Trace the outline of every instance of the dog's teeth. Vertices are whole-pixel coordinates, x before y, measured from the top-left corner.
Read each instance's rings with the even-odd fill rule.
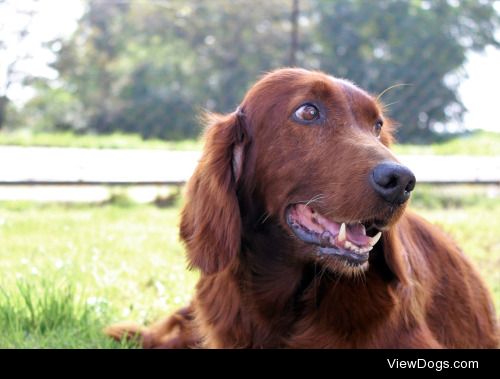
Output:
[[[381,238],[382,232],[378,232],[375,236],[371,238],[369,242],[368,242],[371,247],[373,247],[379,240]]]
[[[342,223],[337,237],[337,241],[340,242],[346,241],[346,227],[345,223]],[[347,240],[346,245],[348,242]]]
[[[362,253],[365,253],[371,251],[372,249],[372,247],[370,246],[368,246],[363,248],[359,251]]]
[[[351,250],[353,250],[357,247],[354,245],[349,241],[347,239],[344,243],[344,248]]]

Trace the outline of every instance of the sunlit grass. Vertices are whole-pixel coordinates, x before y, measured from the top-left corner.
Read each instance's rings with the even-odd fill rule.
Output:
[[[88,346],[104,348],[133,347],[132,343],[123,342],[117,343],[102,335],[102,329],[108,320],[106,314],[106,305],[95,301],[93,297],[87,298],[78,295],[71,284],[56,284],[48,278],[42,278],[35,281],[18,281],[16,289],[6,290],[0,287],[0,347],[5,348],[49,348],[53,347],[64,348],[79,348]]]
[[[455,240],[465,253],[473,262],[485,280],[488,286],[493,292],[497,312],[500,316],[500,205],[499,188],[495,187],[477,192],[473,188],[465,186],[457,189],[450,187],[433,187],[420,185],[416,192],[412,206],[417,212],[442,228]]]
[[[37,286],[41,280],[57,283],[68,283],[77,294],[85,295],[86,302],[102,310],[102,320],[112,321],[130,319],[142,322],[149,322],[185,304],[189,301],[196,278],[196,273],[187,271],[183,251],[177,237],[178,207],[160,209],[153,206],[127,206],[45,205],[25,203],[2,203],[0,207],[0,266],[2,270],[0,286],[12,299],[19,296],[18,282],[22,281]],[[17,345],[5,336],[0,339],[0,347]],[[92,341],[85,340],[80,347],[95,347]],[[0,307],[6,305],[0,297]]]
[[[125,319],[148,323],[188,303],[197,278],[197,273],[186,270],[184,250],[178,239],[179,204],[164,208],[121,201],[104,205],[37,204],[26,202],[0,203],[0,347],[121,347],[106,339],[100,332],[103,325]],[[494,293],[496,308],[500,310],[500,198],[465,188],[455,195],[445,188],[435,189],[419,185],[412,207],[432,221],[441,225],[459,244],[476,265],[490,288]]]
[[[0,131],[0,145],[33,146],[64,147],[103,148],[159,149],[176,150],[201,150],[202,144],[201,139],[190,139],[179,141],[166,141],[155,139],[143,140],[138,134],[130,134],[116,133],[108,135],[78,135],[68,132],[47,133],[42,131],[38,133],[27,130],[17,130],[13,131]],[[456,154],[467,155],[485,155],[489,156],[500,155],[500,133],[484,131],[475,131],[470,133],[460,134],[443,142],[423,145],[399,144],[394,145],[394,150],[398,154],[452,155]]]
[[[500,155],[500,133],[479,130],[472,132],[458,135],[443,142],[422,145],[402,144],[398,144],[394,145],[393,150],[398,154],[431,155],[461,155],[484,156],[496,156]]]
[[[48,132],[32,132],[28,130],[18,130],[14,131],[4,131],[0,132],[0,145],[25,146],[52,147],[68,147],[91,148],[114,148],[148,149],[183,150],[201,150],[201,141],[194,139],[190,139],[178,141],[165,141],[157,139],[151,139],[145,140],[136,134],[115,133],[107,135],[97,135],[87,134],[81,135],[68,132],[46,133]]]

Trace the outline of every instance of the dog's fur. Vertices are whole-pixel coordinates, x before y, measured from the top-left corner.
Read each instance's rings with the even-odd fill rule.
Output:
[[[378,163],[397,160],[388,148],[392,139],[389,121],[385,119],[380,138],[374,134],[374,123],[384,118],[382,106],[372,97],[349,82],[320,73],[297,69],[281,69],[266,75],[250,89],[237,111],[231,114],[211,116],[206,132],[204,153],[188,185],[186,203],[182,213],[180,235],[186,246],[190,265],[202,272],[191,305],[150,327],[141,327],[129,322],[108,327],[107,333],[116,338],[138,334],[144,347],[289,348],[489,348],[498,346],[497,324],[491,299],[478,274],[452,240],[437,228],[399,205],[390,204],[375,192],[367,178]],[[287,206],[304,202],[320,213],[336,221],[380,220],[383,236],[370,253],[368,264],[361,267],[349,265],[333,256],[318,254],[318,246],[302,241],[291,231],[286,218]],[[315,124],[301,124],[293,116],[299,105],[310,102],[318,105],[323,118]]]

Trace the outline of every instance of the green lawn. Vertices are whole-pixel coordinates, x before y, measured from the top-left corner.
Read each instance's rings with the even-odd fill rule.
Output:
[[[73,348],[108,347],[131,347],[131,345],[114,343],[102,336],[100,330],[106,323],[127,319],[143,322],[149,322],[187,303],[198,274],[187,271],[182,247],[178,241],[177,232],[179,204],[166,208],[159,208],[152,205],[134,205],[126,202],[104,205],[85,205],[41,204],[17,202],[9,203],[0,203],[0,328],[0,347],[64,347]],[[442,225],[460,243],[479,269],[494,293],[496,306],[500,310],[500,200],[484,195],[451,195],[444,189],[438,193],[422,186],[413,203],[414,207],[430,219]]]
[[[478,191],[475,186],[445,187],[435,187],[428,185],[418,185],[412,203],[412,207],[429,220],[442,227],[458,244],[471,259],[493,293],[498,317],[500,314],[500,195],[498,186]]]
[[[409,144],[401,145],[394,145],[394,151],[398,154],[433,155],[458,155],[489,156],[496,156],[500,155],[500,133],[491,132],[478,130],[473,132],[455,136],[443,142],[424,145],[413,145]]]
[[[185,150],[200,150],[202,145],[200,140],[169,141],[155,140],[143,140],[139,135],[117,133],[103,136],[91,135],[75,135],[71,133],[34,133],[24,130],[10,132],[4,131],[0,133],[0,145],[31,146],[83,147],[88,148],[129,148]],[[500,133],[480,131],[459,135],[444,142],[424,145],[395,145],[394,149],[397,154],[425,154],[448,155],[458,154],[467,155],[500,155]]]
[[[116,133],[108,135],[76,135],[70,132],[50,133],[34,133],[24,130],[8,132],[6,131],[0,132],[0,145],[18,146],[68,147],[91,148],[112,148],[147,149],[191,150],[201,150],[201,144],[199,140],[167,141],[156,139],[143,140],[139,135],[131,134]]]
[[[107,322],[128,319],[148,322],[187,303],[196,279],[196,273],[187,271],[182,248],[178,242],[177,233],[178,207],[166,208],[157,208],[153,206],[134,206],[41,205],[26,203],[0,203],[0,264],[2,268],[0,302],[0,347],[110,347],[110,342],[100,334],[100,330]],[[37,305],[29,308],[23,298],[48,299],[47,301],[29,301]],[[59,325],[49,322],[53,316],[65,319],[64,323]],[[26,319],[30,322],[11,322],[16,318]],[[16,304],[12,311],[10,304]],[[50,324],[43,328],[38,326]]]

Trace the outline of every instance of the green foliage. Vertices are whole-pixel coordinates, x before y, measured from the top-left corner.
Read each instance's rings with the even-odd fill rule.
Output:
[[[141,322],[150,322],[188,303],[197,278],[196,273],[186,271],[183,248],[177,239],[179,204],[161,209],[150,205],[141,205],[124,207],[120,204],[88,205],[35,204],[27,202],[2,202],[0,207],[0,265],[2,272],[0,279],[0,347],[66,347],[70,348],[131,347],[113,343],[100,334],[104,325],[126,319]],[[454,194],[449,188],[417,186],[411,206],[432,221],[441,225],[459,244],[473,261],[494,295],[496,309],[500,311],[500,259],[499,255],[500,202],[485,191],[476,187],[463,188]],[[446,205],[446,197],[455,198],[452,204]],[[432,204],[432,198],[441,199]]]
[[[105,348],[120,347],[133,347],[133,344],[125,342],[118,344],[102,336],[102,329],[106,322],[106,305],[78,296],[71,284],[57,285],[45,279],[33,281],[19,281],[13,290],[0,289],[0,348],[44,348],[48,347],[67,348],[79,348],[83,346],[88,346]]]
[[[58,132],[54,133],[46,132],[34,132],[24,129],[0,133],[0,145],[30,146],[65,147],[101,148],[154,149],[177,150],[202,150],[202,140],[196,139],[173,141],[167,141],[156,139],[143,140],[140,135],[134,134],[113,133],[108,135],[82,134],[75,134],[71,132]],[[424,145],[404,144],[394,144],[393,149],[397,155],[409,154],[420,155],[459,155],[484,156],[500,156],[500,133],[481,131],[475,131],[462,134],[454,135],[442,141]]]
[[[467,208],[474,208],[474,210],[482,210],[486,211],[491,208],[495,209],[498,205],[498,198],[493,195],[488,195],[488,191],[477,191],[476,185],[468,185],[438,186],[426,184],[418,184],[417,188],[412,196],[411,205],[416,208],[435,211],[452,210]]]
[[[248,85],[259,73],[283,63],[286,35],[279,16],[286,10],[286,0],[273,0],[251,7],[252,12],[241,12],[241,6],[230,2],[196,1],[176,1],[163,6],[150,2],[113,3],[89,0],[87,9],[74,36],[69,41],[56,41],[55,46],[62,44],[54,68],[59,72],[67,90],[78,98],[83,110],[81,114],[86,130],[104,133],[118,131],[139,133],[143,138],[182,139],[199,135],[200,130],[196,120],[201,109],[231,110],[236,107]],[[40,96],[47,98],[48,92],[40,91]]]
[[[257,3],[250,0],[180,0],[165,2],[134,2],[86,0],[86,10],[73,36],[67,40],[54,41],[51,46],[57,58],[53,65],[59,75],[58,80],[35,85],[38,95],[26,107],[29,116],[25,122],[40,129],[66,129],[103,134],[117,131],[138,133],[144,138],[179,139],[192,138],[200,133],[195,117],[203,109],[227,112],[235,109],[247,89],[263,72],[287,65],[289,54],[291,0],[271,0]],[[433,129],[446,121],[461,118],[464,108],[455,91],[463,76],[460,72],[467,49],[481,50],[488,44],[500,45],[493,35],[500,16],[494,11],[493,0],[453,2],[449,1],[399,0],[366,1],[360,0],[314,0],[300,3],[301,10],[297,64],[309,68],[320,68],[337,76],[346,77],[377,95],[395,84],[406,84],[389,90],[381,99],[386,104],[392,117],[404,126],[398,136],[400,141],[428,141],[434,137]]]
[[[32,85],[34,89],[43,94],[43,96],[37,96],[30,100],[25,106],[23,111],[27,116],[26,123],[33,125],[32,132],[47,131],[70,131],[77,132],[84,128],[83,120],[80,115],[83,110],[78,98],[73,94],[62,87],[57,87],[49,86],[48,83],[42,80],[33,80]]]
[[[67,147],[98,148],[108,148],[147,149],[184,150],[201,150],[201,141],[192,139],[187,140],[167,141],[156,139],[143,140],[141,136],[135,133],[126,134],[119,132],[106,135],[86,134],[76,134],[72,132],[34,132],[28,129],[20,129],[12,131],[3,131],[0,135],[0,145],[26,146]]]
[[[0,207],[0,265],[2,272],[0,279],[0,347],[63,347],[80,348],[115,347],[101,333],[102,326],[125,319],[149,322],[188,303],[197,277],[196,273],[187,271],[183,249],[178,240],[178,206],[159,209],[153,206],[123,206],[123,204],[93,205],[35,204],[27,202],[1,202]]]
[[[402,84],[387,91],[380,99],[386,104],[391,117],[404,127],[398,129],[397,140],[404,141],[426,142],[433,139],[434,126],[452,120],[460,121],[465,109],[455,90],[464,76],[459,70],[464,62],[467,49],[482,49],[486,43],[500,46],[494,35],[500,17],[493,7],[493,1],[468,1],[454,2],[442,0],[432,1],[382,0],[378,1],[350,0],[318,0],[321,27],[316,29],[322,53],[318,54],[322,68],[338,76],[348,78],[376,95],[395,85]]]
[[[481,131],[474,131],[450,136],[442,141],[424,145],[404,144],[398,144],[394,145],[394,150],[396,154],[431,155],[459,155],[482,156],[500,156],[500,133]]]
[[[498,189],[493,188],[489,194],[487,189],[478,192],[478,188],[465,187],[457,189],[426,186],[426,187],[417,186],[411,205],[422,215],[445,230],[458,244],[465,253],[473,262],[493,294],[493,298],[496,306],[497,315],[500,311],[500,253],[500,239],[498,233],[500,229],[500,202],[498,196]]]

